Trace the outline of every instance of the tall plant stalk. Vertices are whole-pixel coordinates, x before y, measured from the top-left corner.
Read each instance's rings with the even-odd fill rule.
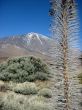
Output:
[[[76,7],[76,5],[75,0],[50,0],[50,6],[51,6],[49,11],[49,15],[52,17],[51,28],[52,36],[54,40],[55,38],[56,46],[56,50],[55,48],[56,54],[56,60],[58,67],[61,67],[62,68],[62,72],[64,80],[64,90],[65,106],[65,110],[69,110],[69,82],[68,84],[69,80],[68,74],[69,72],[70,61],[73,60],[70,53],[72,50],[72,48],[76,48],[77,44],[78,32],[78,26],[79,28],[78,21]]]

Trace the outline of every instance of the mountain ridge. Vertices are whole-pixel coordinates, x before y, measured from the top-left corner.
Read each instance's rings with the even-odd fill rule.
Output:
[[[54,39],[48,38],[48,37],[41,34],[36,33],[32,32],[27,34],[22,35],[9,37],[1,39],[0,40],[0,56],[10,57],[11,55],[11,57],[14,56],[19,56],[21,55],[24,56],[22,55],[35,54],[37,53],[49,56],[51,56],[51,54],[53,50],[52,48],[53,48],[55,44],[53,40]]]

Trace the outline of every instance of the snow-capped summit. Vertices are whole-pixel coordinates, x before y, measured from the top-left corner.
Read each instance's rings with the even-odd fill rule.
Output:
[[[38,40],[42,45],[42,42],[40,38],[40,35],[36,33],[32,32],[30,34],[29,32],[26,36],[28,40],[29,44],[31,41],[32,40]],[[42,35],[41,34],[41,36],[42,36]]]
[[[18,51],[19,47],[20,49],[24,49],[23,53],[24,52],[26,52],[26,53],[30,51],[30,52],[34,52],[37,53],[37,52],[42,54],[49,55],[52,53],[53,53],[54,41],[50,38],[48,38],[48,37],[41,34],[36,33],[32,32],[27,34],[16,36],[12,37],[14,36],[0,40],[0,48],[0,53],[4,50],[4,52],[6,47],[6,52],[8,47],[9,48],[12,47],[13,49],[13,46],[15,46],[15,51],[17,46],[17,50],[18,52],[19,50]],[[9,53],[7,52],[8,54],[11,53],[13,50],[12,48],[11,52],[10,50]],[[1,47],[5,47],[4,48],[1,48]],[[9,45],[11,46],[6,46]]]
[[[28,33],[27,36],[31,37],[35,37],[33,36],[38,37],[39,37],[38,33],[30,32],[32,33]]]
[[[55,51],[54,49],[56,44],[55,43],[53,39],[49,38],[48,37],[41,34],[36,33],[32,32],[27,34],[21,35],[8,37],[0,40],[0,58],[1,56],[5,57],[3,56],[8,57],[16,56],[25,55],[37,55],[37,53],[40,57],[41,55],[48,56],[50,58],[55,58]],[[75,55],[76,54],[73,50],[73,54]]]
[[[49,39],[49,37],[43,35],[38,33],[30,32],[32,33],[28,33],[27,36],[35,38],[35,37],[38,38],[43,37],[41,38]]]

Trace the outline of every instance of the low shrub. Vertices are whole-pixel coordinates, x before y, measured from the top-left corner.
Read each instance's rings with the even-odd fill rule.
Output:
[[[16,88],[17,83],[11,81],[7,83],[8,86],[10,91],[14,91],[15,86]]]
[[[45,98],[41,96],[36,96],[34,97],[33,97],[29,100],[30,110],[52,110],[52,107],[50,106],[48,102],[46,102]]]
[[[49,108],[49,105],[45,103],[40,101],[41,102],[35,101],[32,103],[31,102],[30,110],[52,110],[50,106]]]
[[[6,63],[0,64],[0,80],[7,81],[22,82],[29,81],[44,80],[48,80],[50,76],[50,72],[48,66],[42,62],[39,58],[29,57],[20,57],[18,58],[8,59],[8,61]]]
[[[39,80],[48,80],[47,74],[42,72],[36,72],[35,78]]]
[[[23,82],[25,83],[20,83],[16,85],[17,86],[13,88],[14,92],[19,93],[25,95],[36,94],[38,90],[35,84],[30,82],[31,83],[27,82]]]
[[[0,97],[0,110],[21,110],[20,104],[18,100],[17,102],[18,97],[16,97],[16,95],[10,93],[4,96],[5,97]]]
[[[38,94],[39,95],[47,98],[51,98],[52,96],[52,91],[51,90],[47,88],[44,88],[40,90]]]
[[[50,104],[43,101],[44,100],[39,100],[39,101],[35,99],[37,99],[36,95],[35,97],[33,97],[30,101],[29,98],[19,95],[18,95],[14,93],[7,93],[9,94],[4,95],[6,96],[0,97],[0,110],[52,110],[52,107],[48,105]]]

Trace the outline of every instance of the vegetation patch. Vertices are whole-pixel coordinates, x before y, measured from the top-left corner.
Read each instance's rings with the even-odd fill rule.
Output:
[[[52,107],[48,104],[50,104],[48,100],[44,97],[47,97],[40,94],[41,90],[42,89],[50,85],[48,83],[50,82],[49,78],[50,78],[52,74],[51,74],[49,69],[47,65],[40,60],[39,58],[29,57],[20,57],[18,58],[8,59],[7,62],[0,64],[0,91],[2,95],[0,95],[0,110],[52,110]],[[51,96],[46,96],[49,97]],[[32,82],[33,81],[35,82]]]
[[[7,84],[2,81],[0,81],[0,92],[6,92],[9,88]]]
[[[40,96],[36,96],[31,98],[30,97],[29,104],[32,104],[30,106],[30,110],[52,110],[52,108],[49,104],[45,99],[44,97]]]
[[[50,106],[49,107],[49,103],[47,103],[44,101],[45,100],[41,98],[41,99],[35,96],[30,99],[26,96],[26,97],[19,95],[18,95],[14,93],[8,92],[10,93],[5,94],[5,96],[1,96],[0,99],[0,110],[52,110]]]
[[[80,73],[78,77],[80,81],[81,85],[82,83],[82,73]]]
[[[52,110],[49,106],[49,105],[45,103],[40,101],[41,102],[35,101],[31,104],[30,109],[31,110]]]
[[[52,96],[52,91],[51,90],[47,88],[44,88],[40,90],[38,94],[38,95],[43,96],[47,98],[51,98]]]
[[[19,93],[24,95],[37,94],[38,90],[35,84],[30,82],[31,83],[27,82],[23,82],[25,83],[20,84],[22,83],[17,84],[16,87],[13,88],[14,92]]]
[[[32,56],[28,57],[21,57],[10,59],[7,60],[7,62],[0,64],[0,80],[7,81],[22,82],[30,81],[31,83],[31,81],[42,80],[42,81],[44,80],[48,80],[51,75],[50,76],[50,72],[48,66],[41,61],[41,59],[32,57]]]

